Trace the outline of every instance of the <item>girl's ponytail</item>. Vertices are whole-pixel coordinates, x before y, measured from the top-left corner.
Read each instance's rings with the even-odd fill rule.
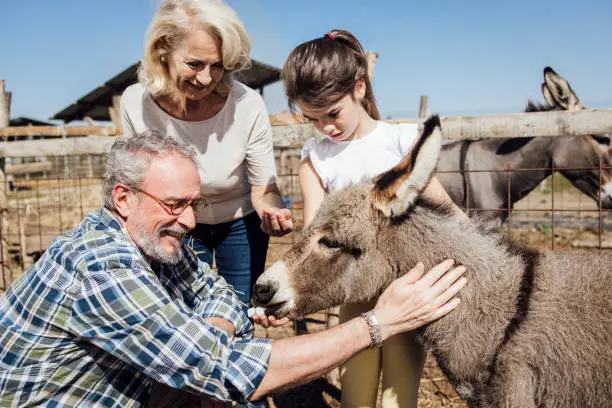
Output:
[[[283,69],[283,75],[285,90],[291,110],[295,111],[295,104],[300,101],[316,107],[323,107],[335,102],[348,94],[353,94],[357,80],[363,80],[366,86],[366,92],[362,104],[368,115],[379,121],[380,116],[376,103],[368,73],[367,59],[362,45],[350,32],[343,30],[332,30],[321,37],[304,43],[295,48],[288,57]]]

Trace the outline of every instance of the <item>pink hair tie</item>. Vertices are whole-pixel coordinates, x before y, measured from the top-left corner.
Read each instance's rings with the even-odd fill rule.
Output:
[[[325,36],[332,40],[335,40],[335,36],[330,32],[329,32],[325,34]]]

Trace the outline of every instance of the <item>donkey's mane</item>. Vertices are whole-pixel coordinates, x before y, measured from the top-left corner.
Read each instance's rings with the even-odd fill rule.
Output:
[[[532,101],[528,101],[528,103],[526,107],[524,112],[528,113],[533,112],[544,112],[560,110],[559,108],[546,104],[544,104],[536,103]]]

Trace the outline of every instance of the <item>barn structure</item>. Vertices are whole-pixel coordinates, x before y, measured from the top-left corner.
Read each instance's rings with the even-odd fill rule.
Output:
[[[84,121],[92,123],[96,121],[112,121],[119,129],[119,104],[120,96],[127,87],[137,82],[137,72],[141,62],[137,62],[82,97],[67,107],[55,114],[51,119],[60,120],[66,123],[74,121]],[[252,64],[250,69],[236,73],[235,78],[249,87],[258,90],[262,96],[265,87],[280,80],[281,69],[252,59]]]

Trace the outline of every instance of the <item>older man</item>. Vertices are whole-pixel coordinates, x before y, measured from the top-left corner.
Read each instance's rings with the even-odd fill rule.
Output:
[[[188,148],[154,131],[132,137],[118,139],[110,151],[104,182],[104,207],[87,215],[76,229],[56,239],[38,262],[15,282],[0,299],[0,407],[139,407],[158,403],[150,400],[152,386],[163,392],[169,388],[185,391],[184,396],[195,395],[196,400],[235,401],[247,404],[260,399],[269,392],[313,379],[370,345],[374,345],[396,333],[414,328],[443,315],[456,306],[456,301],[450,301],[461,286],[457,280],[463,269],[450,269],[450,263],[441,264],[423,276],[422,268],[417,268],[390,286],[373,310],[379,320],[358,318],[325,332],[276,341],[252,338],[253,327],[234,291],[184,244],[185,233],[195,226],[194,209],[200,194],[200,182],[193,154]]]

